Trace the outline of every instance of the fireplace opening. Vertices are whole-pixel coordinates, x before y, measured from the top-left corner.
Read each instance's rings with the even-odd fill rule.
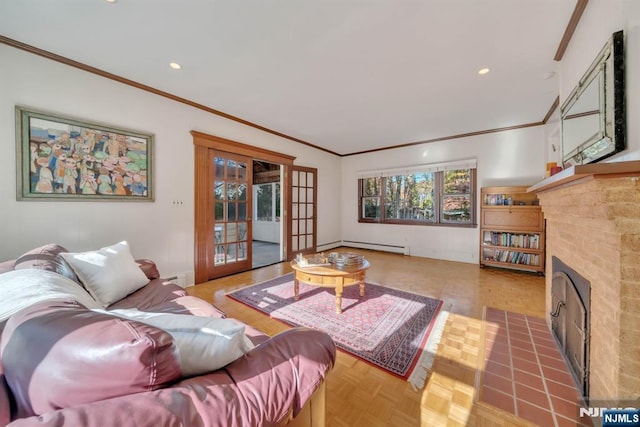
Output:
[[[551,290],[552,304],[552,311],[550,315],[552,332],[558,343],[560,350],[568,364],[577,386],[584,399],[588,402],[589,390],[589,342],[590,282],[555,256],[552,259],[552,286]]]

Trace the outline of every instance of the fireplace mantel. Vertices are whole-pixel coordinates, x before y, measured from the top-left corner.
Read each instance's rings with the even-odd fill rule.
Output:
[[[640,176],[640,161],[628,161],[624,162],[598,163],[572,166],[528,188],[527,192],[534,192],[538,193],[558,188],[565,185],[570,185],[581,179],[587,179],[598,176],[607,176],[611,177],[618,176]]]

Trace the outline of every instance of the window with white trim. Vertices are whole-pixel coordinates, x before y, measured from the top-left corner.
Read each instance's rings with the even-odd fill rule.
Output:
[[[476,160],[471,160],[374,171],[363,171],[358,173],[359,199],[359,222],[423,225],[475,226],[477,222],[475,213],[476,199],[475,183],[476,175]]]

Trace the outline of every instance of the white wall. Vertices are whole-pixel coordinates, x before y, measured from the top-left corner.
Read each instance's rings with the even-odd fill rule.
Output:
[[[477,263],[479,259],[479,228],[469,228],[358,223],[357,176],[358,171],[443,162],[471,158],[477,158],[478,195],[481,187],[499,185],[531,185],[543,179],[546,171],[545,148],[545,126],[533,127],[418,145],[353,156],[343,157],[342,168],[343,185],[342,202],[342,220],[343,240],[406,247],[411,255],[473,263]],[[479,196],[477,212],[479,216]]]
[[[255,240],[273,243],[280,243],[281,226],[281,222],[271,221],[258,221],[254,220],[252,224],[252,228],[253,240]]]
[[[0,44],[0,145],[3,154],[0,158],[0,260],[11,259],[36,246],[52,242],[59,243],[73,251],[91,250],[123,240],[129,240],[135,257],[146,257],[157,261],[162,275],[187,274],[187,284],[193,283],[194,224],[193,159],[194,152],[190,130],[196,130],[298,157],[295,164],[318,168],[318,243],[340,240],[340,206],[338,196],[341,187],[340,158],[335,156],[184,105],[5,45]],[[14,105],[20,105],[115,126],[153,133],[155,137],[155,203],[115,202],[96,202],[16,201],[15,118]]]
[[[562,144],[561,137],[560,114],[560,108],[557,107],[545,125],[545,162],[556,162],[557,165],[562,165]]]
[[[640,45],[640,1],[634,0],[590,0],[572,38],[559,67],[560,106],[570,93],[614,32],[623,30],[625,34],[626,91],[627,131],[627,149],[606,161],[640,160],[640,154],[640,101]]]

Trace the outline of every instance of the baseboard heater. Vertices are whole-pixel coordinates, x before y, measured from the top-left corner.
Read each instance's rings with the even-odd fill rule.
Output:
[[[162,278],[167,281],[172,282],[184,288],[186,287],[186,274],[180,274],[165,278]]]
[[[343,246],[343,242],[341,240],[319,244],[316,245],[318,251],[328,251],[335,248],[342,246]]]
[[[343,240],[342,243],[345,246],[349,246],[358,248],[376,250],[380,251],[396,253],[405,254],[406,250],[405,246],[399,245],[395,245],[376,243],[364,242],[347,240]]]

